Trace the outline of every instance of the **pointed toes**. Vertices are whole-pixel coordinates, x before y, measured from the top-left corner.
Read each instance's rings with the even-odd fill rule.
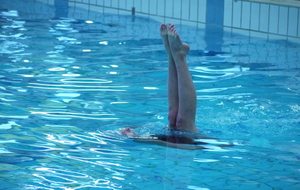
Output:
[[[168,28],[167,27],[163,22],[160,27],[160,30],[164,30]]]

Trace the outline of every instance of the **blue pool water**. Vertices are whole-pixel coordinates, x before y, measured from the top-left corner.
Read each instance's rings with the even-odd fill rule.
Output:
[[[209,136],[221,139],[225,142],[234,142],[237,146],[225,148],[210,146],[206,150],[188,151],[138,143],[116,135],[115,131],[128,126],[139,126],[143,132],[152,133],[161,129],[167,124],[167,58],[158,32],[159,22],[142,17],[121,16],[99,13],[94,19],[82,18],[75,14],[73,18],[58,18],[53,15],[54,7],[25,0],[21,6],[1,0],[0,7],[0,152],[0,189],[78,189],[82,190],[99,189],[202,189],[300,189],[300,181],[300,105],[299,44],[284,40],[258,38],[225,32],[220,28],[197,28],[178,25],[183,40],[190,44],[192,50],[188,57],[189,66],[197,91],[198,106],[196,123],[200,131]]]

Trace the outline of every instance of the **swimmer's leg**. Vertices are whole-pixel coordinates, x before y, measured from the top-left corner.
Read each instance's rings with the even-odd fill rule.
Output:
[[[167,33],[168,33],[166,24],[161,24],[160,29],[160,34],[165,46],[166,52],[167,52],[169,65],[168,70],[169,68],[168,75],[168,95],[169,111],[168,120],[169,118],[169,123],[170,127],[172,127],[176,128],[176,119],[178,114],[179,104],[178,85],[178,79],[175,62],[173,58],[169,44]]]
[[[181,129],[188,130],[193,132],[197,132],[197,128],[195,127],[196,105],[197,101],[196,100],[196,93],[194,85],[188,68],[186,60],[186,56],[190,48],[188,45],[182,42],[173,24],[169,24],[168,29],[167,35],[168,37],[169,47],[171,51],[172,56],[176,66],[177,76],[178,88],[177,86],[178,92],[178,113],[176,119],[176,128]]]

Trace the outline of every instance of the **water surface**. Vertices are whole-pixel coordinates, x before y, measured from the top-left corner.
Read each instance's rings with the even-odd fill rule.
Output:
[[[155,133],[167,125],[167,59],[158,32],[159,23],[149,18],[112,15],[99,13],[93,18],[75,16],[55,17],[54,7],[30,1],[23,1],[23,8],[1,1],[0,56],[1,60],[0,69],[0,162],[0,189],[184,189],[299,189],[300,172],[299,159],[300,150],[299,137],[299,101],[299,44],[284,40],[263,39],[228,33],[219,28],[213,34],[207,29],[178,25],[183,40],[190,44],[192,50],[188,57],[189,66],[196,87],[198,105],[196,123],[200,131],[206,135],[221,139],[225,142],[234,142],[237,146],[228,148],[218,148],[210,145],[207,150],[187,151],[137,143],[117,135],[115,131],[128,126],[139,126],[144,133]],[[43,9],[49,10],[41,13]]]

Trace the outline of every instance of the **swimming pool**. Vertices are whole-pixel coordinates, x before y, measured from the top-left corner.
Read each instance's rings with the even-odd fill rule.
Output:
[[[54,8],[37,2],[23,1],[22,7],[0,1],[1,12],[0,53],[1,57],[0,72],[0,147],[0,189],[178,189],[299,189],[300,173],[299,156],[300,152],[299,135],[300,92],[299,85],[299,44],[291,41],[271,39],[267,40],[224,32],[215,27],[214,33],[207,29],[182,25],[178,26],[183,40],[190,44],[192,49],[188,57],[189,66],[197,91],[198,106],[197,113],[197,125],[201,132],[212,137],[219,138],[226,142],[235,142],[236,146],[228,148],[210,147],[206,150],[193,151],[172,149],[158,146],[141,144],[116,136],[113,132],[128,126],[140,126],[148,132],[154,132],[167,124],[167,96],[166,92],[167,58],[158,32],[159,22],[143,17],[122,16],[111,14],[99,14],[97,19],[87,20],[68,18],[58,18],[53,15]],[[36,9],[36,4],[44,9]]]

